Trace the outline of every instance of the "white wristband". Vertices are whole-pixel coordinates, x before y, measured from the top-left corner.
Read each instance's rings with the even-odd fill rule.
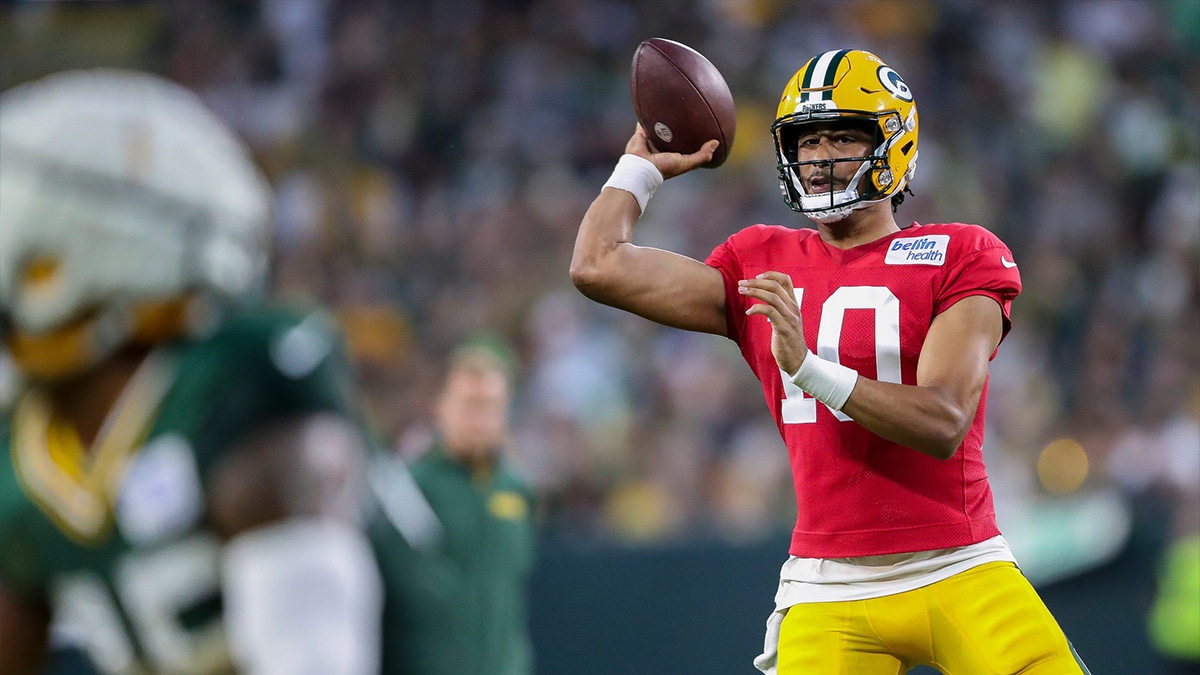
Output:
[[[603,187],[611,187],[631,193],[637,201],[641,212],[645,211],[646,205],[658,186],[662,184],[664,179],[662,175],[652,162],[642,157],[631,154],[624,154],[617,163],[612,174]]]
[[[793,383],[835,411],[840,411],[853,391],[859,376],[857,372],[845,366],[821,358],[809,351],[797,372],[789,377]]]

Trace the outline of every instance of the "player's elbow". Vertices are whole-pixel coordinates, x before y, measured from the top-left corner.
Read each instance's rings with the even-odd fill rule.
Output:
[[[956,453],[961,444],[961,440],[957,442],[953,439],[929,434],[910,446],[921,453],[940,461],[945,461],[951,459]]]
[[[948,419],[930,434],[925,450],[927,454],[939,460],[945,461],[953,458],[961,446],[970,426],[970,419],[962,420],[960,415],[954,415],[955,419]]]
[[[924,454],[943,461],[953,458],[961,446],[973,423],[976,407],[963,400],[942,389],[935,387],[925,387],[920,391],[929,394],[923,398],[922,413],[919,417],[920,421],[911,428],[915,431],[915,443],[913,447]]]
[[[572,260],[569,271],[570,277],[573,284],[582,294],[591,299],[601,301],[608,295],[608,289],[612,286],[613,277],[596,259],[578,257]]]
[[[601,284],[601,277],[597,272],[594,266],[586,263],[579,263],[572,261],[569,272],[572,283],[580,292],[589,297],[593,297],[594,292]]]
[[[569,272],[570,278],[575,287],[586,294],[586,288],[596,285],[598,275],[594,265],[589,261],[576,258],[571,261]]]
[[[961,444],[950,442],[934,442],[926,445],[923,449],[924,453],[940,461],[946,461],[953,458]]]

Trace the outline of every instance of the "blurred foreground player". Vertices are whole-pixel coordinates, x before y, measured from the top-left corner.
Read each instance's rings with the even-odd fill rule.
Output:
[[[9,417],[0,421],[0,675],[37,674],[50,632],[82,647],[104,673],[319,673],[323,675],[427,672],[405,662],[410,638],[398,598],[407,595],[419,555],[410,544],[436,535],[437,524],[408,477],[376,459],[352,404],[352,387],[336,333],[321,313],[304,315],[260,304],[267,266],[269,191],[243,145],[186,90],[154,76],[113,71],[63,73],[10,90],[0,97],[0,297],[4,341],[25,383]]]
[[[706,262],[631,244],[633,227],[660,181],[690,171],[711,159],[716,140],[691,155],[653,152],[639,126],[610,180],[582,219],[571,267],[572,280],[586,296],[669,326],[726,336],[735,341],[758,379],[791,457],[799,514],[757,668],[781,675],[894,675],[925,663],[952,675],[1087,673],[1048,610],[1018,569],[997,525],[981,452],[989,361],[1009,327],[1009,306],[1021,289],[1013,254],[996,237],[977,225],[949,224],[897,226],[893,213],[916,169],[918,119],[911,91],[897,73],[869,52],[837,49],[814,57],[787,84],[772,128],[785,202],[817,223],[816,230],[754,224],[717,247]]]

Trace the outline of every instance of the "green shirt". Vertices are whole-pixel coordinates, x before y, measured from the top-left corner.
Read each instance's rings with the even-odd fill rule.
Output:
[[[526,606],[527,584],[534,558],[534,497],[527,483],[502,456],[496,461],[491,472],[472,473],[468,468],[448,458],[439,443],[411,465],[412,474],[445,528],[445,537],[441,547],[461,574],[461,586],[456,603],[462,607],[462,620],[468,647],[466,672],[475,675],[529,675],[533,668]]]

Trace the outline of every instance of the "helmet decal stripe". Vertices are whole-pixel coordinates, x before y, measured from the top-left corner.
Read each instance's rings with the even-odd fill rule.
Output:
[[[832,83],[826,82],[829,66],[835,59],[839,61],[847,50],[830,50],[817,57],[806,73],[802,87],[808,89],[814,87],[829,87]],[[801,99],[810,101],[814,100],[814,92],[806,91]],[[829,92],[825,91],[820,94],[822,100]]]
[[[838,68],[849,50],[839,50],[832,58],[827,68],[823,85],[825,88],[822,94],[823,100],[832,100],[833,88],[836,81]]]
[[[800,101],[809,100],[810,92],[805,91],[811,84],[813,72],[820,57],[812,58],[807,65],[804,76],[799,87],[801,91]]]

